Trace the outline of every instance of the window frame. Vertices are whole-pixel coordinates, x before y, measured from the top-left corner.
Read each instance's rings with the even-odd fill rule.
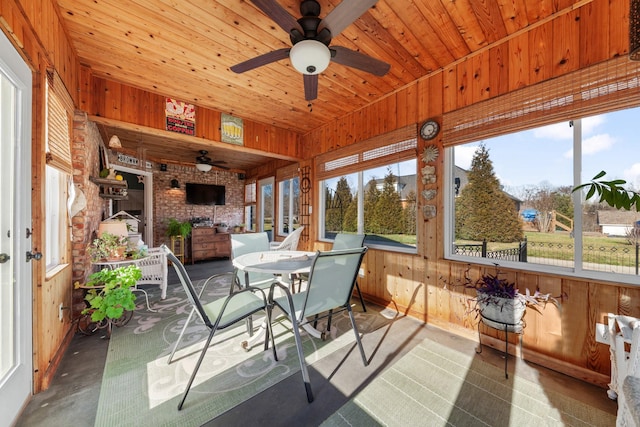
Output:
[[[583,269],[583,238],[582,215],[574,215],[574,265],[569,267],[504,260],[499,261],[500,266],[513,269],[538,273],[551,274],[573,277],[577,279],[590,279],[602,281],[611,281],[635,285],[640,285],[640,276],[611,272]],[[448,260],[490,266],[496,265],[496,259],[457,254],[453,251],[455,236],[455,182],[454,178],[455,158],[453,153],[456,145],[450,145],[444,148],[444,192],[443,196],[444,210],[444,258]],[[571,122],[573,126],[573,139],[572,143],[573,153],[572,165],[573,187],[582,184],[582,117],[571,119],[563,119],[558,122]],[[583,204],[585,200],[582,193],[576,191],[572,196],[574,212],[583,212]],[[506,135],[513,132],[506,132],[499,136]],[[549,123],[539,125],[545,126]],[[478,141],[467,141],[469,143]]]
[[[47,214],[45,218],[45,269],[48,274],[60,267],[67,264],[67,255],[69,244],[68,209],[67,205],[70,176],[64,172],[53,166],[46,165],[45,180],[46,196],[45,205]],[[56,173],[55,179],[52,183],[50,173]]]
[[[375,137],[357,144],[345,147],[316,157],[316,165],[318,189],[318,213],[317,220],[318,240],[322,242],[332,242],[333,240],[325,237],[325,208],[326,204],[325,185],[326,180],[355,174],[357,178],[358,192],[357,190],[358,216],[357,223],[358,233],[363,233],[364,227],[364,190],[367,183],[364,182],[364,172],[377,167],[382,167],[400,163],[409,160],[415,160],[416,193],[419,192],[418,184],[419,162],[417,151],[418,144],[417,133],[417,125],[413,124]],[[366,245],[371,248],[393,252],[412,254],[418,254],[420,245],[420,234],[418,230],[418,218],[416,214],[416,247],[403,247],[377,244],[365,239]]]

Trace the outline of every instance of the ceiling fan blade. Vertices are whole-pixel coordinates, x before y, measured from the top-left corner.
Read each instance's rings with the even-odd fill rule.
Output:
[[[333,38],[334,38],[350,25],[370,8],[377,3],[377,0],[343,0],[340,4],[335,7],[322,21],[320,30],[325,27],[329,29]]]
[[[340,46],[331,46],[330,49],[335,52],[331,59],[334,62],[350,67],[354,68],[379,76],[384,76],[390,69],[390,64],[384,62],[356,51]]]
[[[286,32],[289,33],[293,29],[302,30],[296,19],[291,15],[279,4],[274,0],[249,0],[270,18]]]
[[[231,70],[236,73],[241,73],[275,62],[279,60],[284,59],[289,57],[290,48],[283,48],[273,51],[269,52],[230,67]]]
[[[305,95],[305,100],[309,101],[313,101],[317,98],[318,88],[318,76],[316,73],[315,75],[303,74],[304,89]]]

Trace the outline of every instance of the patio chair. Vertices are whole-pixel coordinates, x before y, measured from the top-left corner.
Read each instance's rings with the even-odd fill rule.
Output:
[[[281,242],[271,242],[270,245],[271,250],[281,250],[296,251],[299,243],[300,237],[305,226],[302,226],[292,232]]]
[[[255,252],[261,252],[270,250],[269,240],[266,232],[259,233],[231,234],[231,253],[232,259],[245,254]],[[264,288],[268,288],[274,280],[274,276],[270,274],[251,272],[251,273],[236,269],[234,273],[234,283],[240,288],[244,287],[247,283],[253,286]]]
[[[313,397],[308,370],[305,361],[299,328],[310,322],[306,319],[318,316],[326,317],[343,310],[347,310],[360,352],[364,366],[369,365],[367,361],[350,303],[351,296],[363,257],[368,248],[361,247],[337,251],[318,252],[312,265],[307,286],[303,291],[292,294],[287,286],[275,281],[269,292],[269,301],[274,305],[268,307],[269,324],[271,323],[273,307],[277,306],[282,310],[292,323],[293,329],[302,376],[306,391],[308,402],[313,402]],[[274,297],[274,291],[278,287],[284,292],[284,296]],[[274,359],[278,360],[274,341],[273,346]]]
[[[354,248],[363,247],[366,234],[354,234],[338,233],[335,238],[333,243],[332,250],[341,250],[349,248]],[[366,312],[366,308],[363,297],[356,279],[355,286],[358,293],[359,298],[364,312]]]
[[[253,314],[262,310],[266,311],[267,302],[264,290],[253,287],[246,287],[237,291],[233,291],[227,296],[205,304],[201,302],[183,264],[179,260],[166,245],[160,246],[166,254],[169,261],[171,261],[190,302],[197,313],[210,332],[190,378],[177,410],[181,410],[204,357],[216,332],[233,325],[242,320],[247,319]],[[268,347],[268,339],[271,331],[269,323],[267,333],[265,337],[265,351]]]
[[[161,291],[161,298],[163,301],[166,297],[167,285],[167,262],[165,253],[159,248],[149,248],[147,257],[135,263],[141,269],[142,277],[138,280],[137,285],[148,284],[159,284]]]

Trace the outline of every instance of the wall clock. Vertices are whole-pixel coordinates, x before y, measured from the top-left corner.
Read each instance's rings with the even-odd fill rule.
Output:
[[[426,140],[430,140],[436,137],[439,131],[439,124],[435,120],[431,119],[426,121],[425,121],[421,127],[420,132],[422,138]]]

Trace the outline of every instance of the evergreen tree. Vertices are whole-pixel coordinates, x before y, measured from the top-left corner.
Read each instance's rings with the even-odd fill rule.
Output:
[[[336,232],[343,231],[343,224],[345,214],[352,202],[353,197],[346,177],[341,176],[336,184],[336,190],[334,191],[328,188],[326,190],[325,229],[328,231]]]
[[[417,207],[416,192],[410,191],[407,195],[403,211],[404,221],[404,233],[410,235],[416,235]]]
[[[343,230],[347,232],[357,232],[358,209],[357,204],[357,192],[353,197],[352,201],[349,205],[345,212],[343,222]]]
[[[372,178],[366,186],[366,190],[364,196],[364,233],[379,234],[380,232],[380,228],[377,219],[376,207],[380,192],[377,187],[375,178]]]
[[[501,189],[500,183],[495,175],[488,151],[484,145],[480,145],[474,155],[468,177],[468,183],[462,190],[456,201],[455,219],[456,237],[460,239],[480,241],[484,239],[491,242],[512,242],[522,240],[523,236],[521,221],[514,202]]]
[[[329,188],[325,186],[325,201],[326,205],[325,212],[325,230],[328,232],[335,232],[340,231],[340,207],[338,202],[334,192]]]
[[[375,205],[375,218],[381,234],[402,234],[404,222],[403,211],[399,193],[397,189],[397,178],[389,169],[383,181],[383,186]]]

